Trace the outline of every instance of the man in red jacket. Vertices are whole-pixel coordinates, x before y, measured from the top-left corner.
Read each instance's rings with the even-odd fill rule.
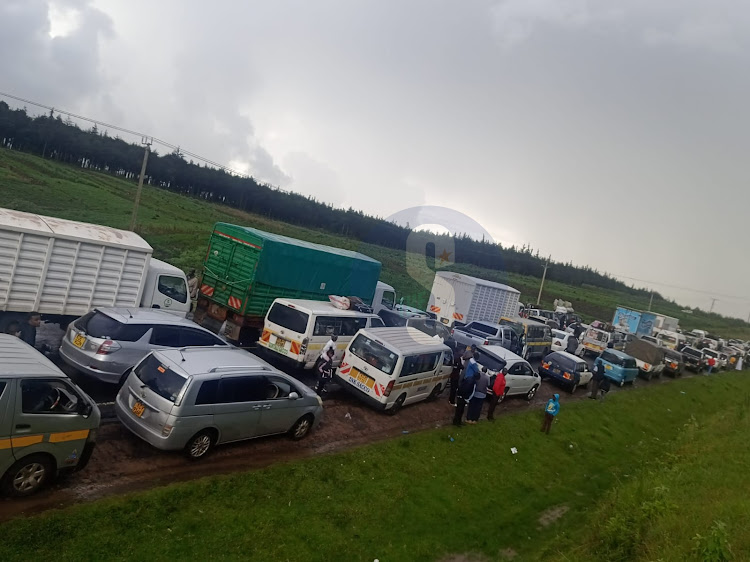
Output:
[[[490,400],[487,419],[493,422],[494,418],[494,411],[499,401],[503,396],[505,391],[506,383],[505,377],[502,371],[499,371],[496,376],[494,383],[492,387],[493,395]]]

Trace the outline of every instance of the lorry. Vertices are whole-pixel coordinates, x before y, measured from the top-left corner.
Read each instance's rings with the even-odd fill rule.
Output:
[[[652,336],[655,326],[656,314],[648,312],[631,309],[626,307],[618,306],[616,310],[612,321],[612,325],[614,329],[620,332],[638,337],[644,336]]]
[[[29,312],[39,312],[46,321],[60,324],[62,328],[96,307],[157,308],[182,316],[186,315],[190,307],[186,276],[182,270],[152,257],[153,248],[136,233],[94,224],[67,220],[0,208],[0,331],[4,332],[12,322],[22,322]]]
[[[304,241],[247,227],[219,222],[214,225],[205,254],[194,321],[216,333],[222,333],[229,340],[242,346],[251,345],[259,339],[267,312],[276,298],[328,301],[330,295],[346,296],[351,300],[360,299],[376,314],[383,308],[392,309],[395,305],[395,289],[379,280],[381,263],[360,253]]]
[[[510,286],[481,279],[458,273],[444,272],[436,272],[428,304],[427,311],[436,315],[437,319],[449,327],[465,325],[473,321],[482,321],[497,323],[501,317],[513,317],[517,316],[520,292]]]
[[[673,317],[661,314],[656,314],[654,329],[656,330],[670,332],[679,332],[679,320]]]

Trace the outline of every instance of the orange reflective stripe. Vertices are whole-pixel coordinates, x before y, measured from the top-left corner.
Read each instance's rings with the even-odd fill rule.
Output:
[[[7,449],[11,448],[11,440],[9,439],[0,439],[0,450]]]
[[[89,436],[89,430],[87,429],[83,430],[68,432],[54,433],[50,435],[49,442],[52,443],[64,442],[69,441],[85,439]]]
[[[269,330],[264,330],[262,334],[261,340],[265,342],[269,342],[271,333]]]
[[[13,447],[23,447],[32,445],[43,442],[43,435],[33,435],[31,436],[15,437],[11,437],[11,443]]]
[[[290,348],[291,353],[295,354],[299,354],[300,352],[300,343],[292,340]]]

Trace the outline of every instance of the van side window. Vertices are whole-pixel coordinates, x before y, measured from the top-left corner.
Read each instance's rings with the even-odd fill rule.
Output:
[[[195,401],[196,405],[216,404],[219,384],[219,378],[202,382]]]
[[[370,327],[375,328],[381,327],[385,327],[385,325],[383,321],[379,318],[376,318],[372,317],[374,318],[370,318]]]
[[[181,343],[180,332],[180,328],[176,326],[164,325],[154,325],[151,339],[151,343],[154,345],[169,347],[180,347]]]
[[[231,403],[261,401],[266,399],[266,378],[263,376],[242,376],[238,377],[229,377],[221,379],[219,386],[217,403]]]
[[[433,371],[437,366],[440,359],[441,353],[424,354],[405,357],[403,367],[399,376],[401,377]]]
[[[297,390],[289,383],[285,380],[279,377],[266,377],[267,382],[266,387],[265,400],[284,399],[288,399],[290,392],[297,392]]]
[[[50,380],[26,379],[21,381],[22,407],[22,412],[28,414],[77,414],[78,406],[82,398],[67,384],[63,380],[55,379]]]

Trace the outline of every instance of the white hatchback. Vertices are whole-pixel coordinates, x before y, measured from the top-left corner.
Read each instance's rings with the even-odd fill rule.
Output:
[[[477,349],[476,361],[482,366],[487,368],[488,374],[493,378],[500,370],[504,373],[506,381],[506,388],[503,398],[513,395],[524,395],[527,400],[532,400],[541,384],[541,379],[528,362],[519,356],[500,346],[482,346]]]
[[[564,351],[567,349],[568,341],[573,335],[574,333],[555,329],[552,329],[552,340],[551,351]]]

